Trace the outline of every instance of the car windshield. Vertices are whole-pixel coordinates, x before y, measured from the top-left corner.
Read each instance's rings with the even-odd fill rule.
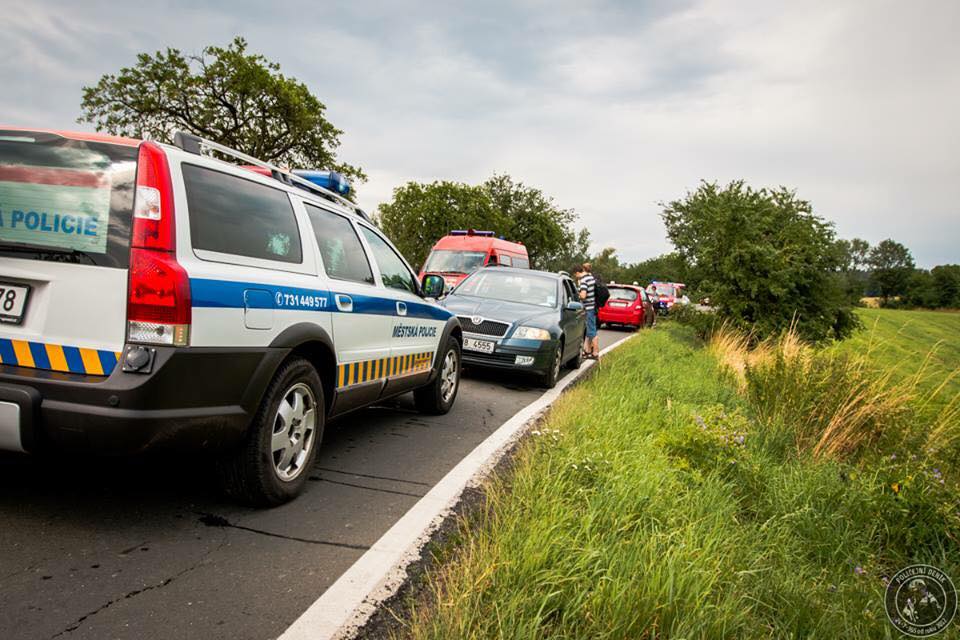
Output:
[[[612,286],[608,287],[610,298],[616,300],[635,301],[639,295],[636,290],[624,288],[617,288]]]
[[[455,294],[494,299],[546,307],[557,307],[557,283],[554,279],[542,276],[490,269],[484,271],[476,273],[467,279],[455,290]]]
[[[673,285],[665,284],[656,284],[655,287],[658,294],[664,296],[675,296],[675,289]]]
[[[433,250],[429,256],[424,266],[424,272],[453,273],[470,273],[483,265],[486,256],[486,252],[457,251],[453,250]]]

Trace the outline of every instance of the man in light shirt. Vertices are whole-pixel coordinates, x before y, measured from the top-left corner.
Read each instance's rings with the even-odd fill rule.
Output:
[[[584,349],[584,357],[596,359],[599,357],[599,343],[597,325],[596,292],[596,281],[593,275],[589,264],[584,264],[577,269],[576,275],[579,285],[579,296],[586,313],[586,329]]]

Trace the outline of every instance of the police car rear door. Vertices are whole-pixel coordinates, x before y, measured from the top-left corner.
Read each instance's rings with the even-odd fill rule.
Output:
[[[136,141],[116,139],[110,142],[42,131],[0,130],[0,362],[5,365],[93,375],[109,375],[114,369],[125,340],[130,233],[138,152]]]
[[[391,393],[419,386],[428,378],[449,312],[425,301],[419,294],[419,285],[413,271],[395,248],[373,228],[365,224],[359,224],[362,235],[374,259],[377,268],[382,294],[393,302],[391,362],[386,392]]]
[[[350,216],[332,211],[305,201],[304,206],[313,229],[333,302],[332,308],[333,338],[337,355],[337,396],[334,409],[337,413],[375,401],[380,396],[388,371],[390,359],[392,320],[394,309],[392,301],[383,297],[365,248]]]

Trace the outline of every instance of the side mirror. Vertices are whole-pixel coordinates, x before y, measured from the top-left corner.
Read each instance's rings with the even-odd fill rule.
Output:
[[[571,301],[566,304],[566,309],[570,311],[579,311],[584,308],[582,302]]]
[[[444,293],[445,282],[442,276],[434,274],[426,274],[423,279],[421,291],[424,297],[437,299]]]

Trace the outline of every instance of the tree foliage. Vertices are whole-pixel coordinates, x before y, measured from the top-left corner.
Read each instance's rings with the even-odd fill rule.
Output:
[[[844,291],[838,272],[840,267],[832,225],[813,214],[811,205],[786,188],[755,190],[739,180],[723,187],[707,182],[684,198],[665,205],[662,214],[669,237],[697,280],[699,294],[711,297],[721,318],[763,337],[782,331],[793,324],[805,339],[816,340],[845,337],[856,327],[856,320]]]
[[[934,308],[960,308],[960,265],[939,265],[930,270],[916,269],[909,276],[906,288],[897,304],[887,301],[888,306]]]
[[[82,115],[77,121],[93,123],[97,130],[124,136],[170,141],[177,130],[185,130],[275,164],[337,170],[355,178],[364,179],[362,169],[337,161],[336,154],[342,132],[325,118],[325,106],[304,84],[280,73],[279,65],[258,54],[248,54],[246,40],[238,36],[226,47],[208,46],[198,55],[186,55],[174,47],[152,54],[139,54],[135,65],[101,77],[96,85],[83,88]]]
[[[453,229],[491,230],[510,240],[523,242],[528,251],[532,267],[549,270],[567,269],[571,261],[585,259],[590,235],[584,230],[577,232],[572,227],[577,218],[574,211],[557,207],[550,198],[539,190],[515,181],[508,175],[495,175],[481,185],[440,181],[427,184],[410,182],[394,190],[393,200],[379,206],[378,222],[405,256],[415,265],[422,265],[435,241]]]
[[[914,268],[914,262],[910,251],[903,245],[891,239],[887,239],[882,241],[870,251],[869,264],[872,270],[871,275],[871,284],[884,299],[903,294],[907,291]]]
[[[452,229],[486,229],[497,230],[505,225],[505,217],[495,207],[483,187],[447,181],[439,181],[427,184],[410,182],[395,189],[392,201],[379,206],[377,223],[414,267],[423,264],[433,244]]]

